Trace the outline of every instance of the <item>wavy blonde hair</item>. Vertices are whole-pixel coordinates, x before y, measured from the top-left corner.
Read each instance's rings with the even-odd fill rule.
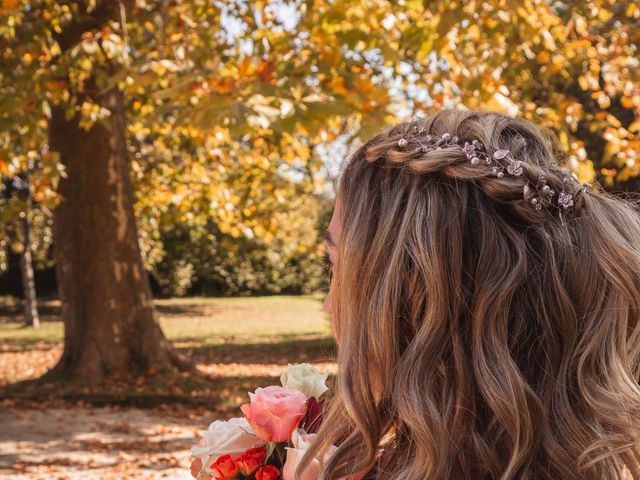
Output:
[[[493,113],[442,111],[417,123],[426,133],[458,135],[461,140],[478,140],[490,150],[506,149],[523,164],[523,175],[498,178],[488,165],[472,165],[460,149],[428,150],[397,146],[416,124],[400,124],[366,142],[351,156],[342,175],[338,195],[342,205],[342,232],[334,274],[333,320],[338,344],[337,392],[316,442],[303,460],[299,472],[314,458],[322,458],[332,444],[340,445],[325,466],[323,479],[345,478],[372,465],[380,448],[384,448],[376,478],[386,480],[463,479],[640,479],[640,217],[632,204],[602,192],[582,193],[577,182],[571,188],[576,204],[561,217],[556,203],[537,210],[522,197],[525,183],[535,183],[542,173],[556,193],[566,189],[566,171],[557,166],[563,155],[554,140],[530,122]]]

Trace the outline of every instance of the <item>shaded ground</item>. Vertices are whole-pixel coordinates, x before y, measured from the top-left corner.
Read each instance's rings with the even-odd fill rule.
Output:
[[[121,409],[110,407],[99,408],[79,406],[61,408],[25,409],[14,406],[3,409],[0,413],[0,478],[7,479],[161,479],[188,480],[189,450],[202,425],[206,425],[209,418],[200,415],[189,418],[182,415],[170,415],[159,410]]]
[[[64,386],[36,384],[26,387],[20,382],[37,378],[54,365],[61,354],[62,326],[59,320],[59,306],[54,301],[41,306],[46,320],[38,331],[20,326],[20,307],[11,303],[0,306],[0,479],[153,479],[168,478],[179,480],[188,478],[189,450],[197,440],[198,432],[214,419],[237,415],[239,405],[247,400],[247,392],[261,386],[278,383],[278,378],[288,363],[311,362],[323,369],[335,367],[329,361],[333,352],[328,323],[323,315],[318,297],[262,297],[258,298],[165,300],[157,302],[162,328],[183,354],[192,358],[203,375],[197,378],[189,375],[167,378],[152,372],[144,378],[122,378],[89,390],[67,390]]]

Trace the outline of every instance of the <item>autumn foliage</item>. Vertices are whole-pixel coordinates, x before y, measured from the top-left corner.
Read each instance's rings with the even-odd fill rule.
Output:
[[[3,177],[0,248],[0,264],[6,264],[8,248],[19,250],[20,231],[12,226],[21,215],[33,217],[36,257],[45,264],[51,241],[49,213],[61,201],[56,188],[65,170],[57,152],[48,148],[47,131],[52,108],[62,108],[70,118],[77,115],[83,129],[106,120],[112,113],[85,93],[116,88],[125,93],[129,160],[136,194],[135,207],[145,265],[165,294],[182,294],[196,287],[204,292],[307,291],[320,287],[317,223],[329,206],[336,163],[358,139],[397,119],[449,106],[499,110],[535,120],[554,130],[567,154],[567,161],[582,181],[596,182],[613,191],[634,191],[640,187],[640,28],[640,9],[635,1],[602,0],[558,2],[527,0],[521,2],[487,1],[310,1],[206,2],[187,0],[128,2],[105,22],[86,21],[100,17],[109,2],[3,0],[0,4],[0,151],[0,173]],[[27,190],[33,202],[27,203],[20,189]]]

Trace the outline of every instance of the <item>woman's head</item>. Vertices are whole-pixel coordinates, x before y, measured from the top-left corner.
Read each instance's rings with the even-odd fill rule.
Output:
[[[338,205],[330,229],[333,278],[328,301],[338,345],[338,394],[321,433],[320,451],[333,441],[341,446],[327,466],[327,478],[338,478],[367,466],[381,443],[388,452],[381,479],[467,478],[543,479],[615,478],[626,469],[640,477],[640,218],[632,206],[603,193],[588,191],[556,163],[562,156],[555,143],[532,123],[492,113],[443,111],[427,119],[398,125],[368,141],[349,159],[339,184]]]

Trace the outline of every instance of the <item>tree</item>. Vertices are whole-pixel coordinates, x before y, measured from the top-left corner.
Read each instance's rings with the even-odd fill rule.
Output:
[[[22,250],[20,254],[20,265],[24,298],[23,303],[25,322],[27,326],[38,328],[40,323],[37,306],[37,298],[34,272],[33,259],[32,225],[29,217],[29,213],[31,209],[31,199],[28,188],[24,189],[26,193],[26,210],[23,214],[19,222],[22,230]]]
[[[429,95],[413,95],[409,103],[413,112],[462,104],[471,108],[498,110],[525,117],[551,129],[558,137],[569,158],[569,165],[583,182],[597,181],[601,186],[615,192],[636,192],[640,186],[640,75],[638,56],[640,49],[640,8],[635,1],[594,0],[590,1],[549,2],[542,0],[515,2],[409,2],[403,13],[395,12],[399,30],[397,44],[407,78],[412,75],[417,77],[416,83]]]
[[[106,122],[96,123],[87,131],[80,127],[77,119],[67,120],[62,110],[56,107],[52,112],[50,136],[51,147],[60,153],[67,175],[61,182],[59,191],[64,199],[55,211],[54,234],[59,291],[65,325],[65,350],[59,368],[79,379],[98,378],[106,372],[123,372],[134,366],[144,368],[163,368],[180,365],[177,356],[163,334],[155,317],[150,288],[138,245],[138,234],[133,211],[133,194],[129,174],[129,164],[127,156],[122,92],[112,89],[99,96],[92,97],[92,101],[111,112]]]
[[[38,208],[34,206],[29,186],[29,177],[27,171],[23,175],[13,178],[9,185],[5,185],[0,200],[2,207],[2,214],[0,218],[0,243],[6,243],[6,238],[12,238],[12,250],[19,255],[20,272],[22,283],[24,322],[26,326],[37,328],[40,324],[37,306],[37,301],[34,270],[34,239],[32,218],[38,214]],[[0,270],[2,270],[4,262],[0,261]]]
[[[63,200],[55,211],[54,224],[54,238],[59,289],[65,326],[65,350],[58,369],[66,375],[83,380],[101,378],[105,373],[126,372],[133,367],[139,370],[172,368],[185,366],[162,333],[155,314],[147,274],[143,265],[133,207],[134,196],[131,184],[126,135],[126,117],[124,93],[116,85],[102,85],[96,77],[103,71],[110,75],[117,73],[117,66],[108,61],[97,65],[86,78],[81,92],[76,97],[81,104],[89,104],[91,109],[107,112],[106,119],[85,126],[80,116],[68,117],[63,107],[53,106],[50,122],[49,136],[51,148],[59,153],[66,170],[66,177],[60,183],[59,191]],[[92,11],[88,8],[62,29],[57,39],[63,53],[77,45],[88,30],[105,28],[109,21],[120,19],[123,14],[131,11],[133,2],[102,2]]]
[[[349,120],[351,138],[366,137],[387,123],[442,108],[491,109],[522,116],[553,130],[568,155],[569,164],[582,182],[595,182],[612,191],[635,191],[640,185],[640,72],[638,61],[640,46],[640,8],[636,2],[607,0],[550,2],[544,0],[465,2],[445,0],[432,1],[369,2],[308,0],[290,3],[286,15],[295,20],[284,25],[281,2],[258,2],[253,6],[233,1],[225,2],[226,14],[240,21],[236,41],[238,46],[219,62],[198,63],[199,83],[179,96],[173,87],[174,101],[192,102],[198,114],[189,117],[204,126],[214,118],[238,128],[239,112],[264,112],[266,130],[296,132],[311,136],[334,131],[337,117]],[[271,85],[256,96],[256,89],[247,89],[247,72],[254,68]]]
[[[117,85],[104,85],[99,76],[113,74],[117,68],[108,58],[83,67],[82,56],[72,50],[82,43],[82,36],[95,29],[100,30],[132,8],[133,2],[104,2],[89,4],[59,4],[51,13],[47,8],[22,10],[22,16],[39,15],[43,22],[19,25],[8,48],[18,48],[21,34],[30,33],[46,56],[52,57],[51,46],[55,48],[56,57],[50,66],[53,71],[47,80],[56,84],[73,84],[72,94],[50,106],[43,100],[49,121],[49,147],[58,154],[66,172],[58,188],[62,199],[54,214],[54,238],[59,290],[65,327],[65,346],[63,356],[51,376],[60,375],[87,383],[98,381],[106,374],[153,368],[158,370],[185,366],[161,331],[155,315],[147,276],[141,257],[135,220],[126,141],[126,125],[124,95]],[[105,115],[99,120],[91,117],[92,112]],[[31,52],[25,52],[21,57],[31,60]]]
[[[40,327],[40,323],[37,306],[37,299],[32,256],[31,231],[30,223],[26,218],[22,220],[24,244],[22,252],[20,256],[21,278],[22,277],[24,297],[24,309],[25,325],[36,328]]]

